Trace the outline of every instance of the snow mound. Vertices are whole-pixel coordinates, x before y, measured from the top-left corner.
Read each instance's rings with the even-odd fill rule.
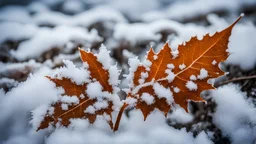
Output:
[[[215,91],[212,92],[212,98],[216,101],[217,105],[217,108],[215,113],[214,114],[214,120],[215,122],[224,133],[226,135],[231,138],[231,139],[234,144],[245,143],[254,143],[256,140],[256,115],[255,117],[256,109],[254,105],[253,107],[253,103],[249,100],[251,99],[245,99],[246,93],[242,93],[239,86],[230,84],[219,88]]]
[[[82,44],[89,43],[98,42],[102,40],[100,36],[98,34],[97,30],[90,30],[92,31],[88,32],[89,31],[80,27],[60,26],[58,26],[53,29],[47,28],[42,28],[38,31],[34,37],[28,40],[21,43],[16,51],[12,51],[13,56],[17,58],[19,60],[24,60],[30,58],[34,58],[39,56],[43,53],[53,48],[64,48],[65,44],[69,42],[74,42]]]

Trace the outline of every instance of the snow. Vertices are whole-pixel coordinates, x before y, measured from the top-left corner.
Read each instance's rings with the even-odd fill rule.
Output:
[[[6,7],[1,7],[0,10],[0,21],[12,22],[23,23],[23,24],[31,22],[31,18],[28,11],[27,11],[25,7],[19,6],[4,6]]]
[[[84,3],[78,0],[68,0],[67,2],[66,0],[62,6],[62,8],[64,11],[65,12],[73,14],[76,14],[83,11],[85,8],[85,7]]]
[[[148,72],[142,72],[141,75],[141,77],[145,79],[146,78],[148,77]]]
[[[200,69],[200,74],[196,77],[201,80],[206,78],[207,76],[208,78],[208,71],[203,68]]]
[[[177,87],[173,87],[175,88],[173,89],[175,93],[179,93],[180,91],[181,90]]]
[[[176,76],[170,69],[166,69],[165,72],[167,75],[168,73],[167,77],[166,77],[169,83],[173,81]]]
[[[106,109],[108,106],[108,102],[104,100],[102,101],[98,101],[93,104],[93,105],[97,111],[101,110],[102,109]]]
[[[62,103],[61,106],[62,110],[67,111],[68,109],[68,104]]]
[[[151,67],[152,63],[150,60],[144,60],[143,62],[143,66],[144,65],[147,67]]]
[[[130,82],[129,87],[133,87],[134,86],[133,81],[134,75],[134,71],[135,73],[137,69],[140,64],[140,62],[138,58],[139,57],[135,57],[133,58],[129,58],[128,62],[129,68],[129,74],[127,75],[123,75],[127,77],[126,78],[129,82],[129,84]]]
[[[95,110],[96,111],[94,107],[93,106],[89,106],[85,109],[87,110],[84,110],[84,114],[85,113],[95,114]]]
[[[172,69],[174,69],[176,67],[172,64],[167,64],[167,68]]]
[[[187,66],[183,63],[184,64],[180,64],[179,67],[179,69],[182,70]]]
[[[166,88],[162,86],[162,85],[158,83],[154,83],[153,87],[154,91],[159,99],[164,98],[166,98],[167,102],[168,103],[170,104],[174,102],[173,98],[173,94],[169,88]]]
[[[101,96],[102,94],[102,89],[103,89],[101,84],[97,81],[95,82],[90,83],[87,85],[87,89],[86,92],[89,98],[94,99]]]
[[[234,27],[232,34],[230,38],[230,42],[228,46],[229,47],[229,51],[231,54],[228,58],[226,62],[228,64],[239,65],[242,69],[247,70],[253,69],[255,67],[256,63],[256,58],[254,54],[256,51],[255,52],[256,41],[253,39],[256,35],[256,27],[252,24],[248,23],[250,24],[239,24]]]
[[[153,57],[154,60],[157,60],[158,58],[157,54],[156,56],[155,54]]]
[[[82,85],[84,83],[88,83],[89,81],[90,75],[88,70],[82,67],[78,68],[74,64],[72,61],[67,60],[63,60],[63,62],[65,65],[65,67],[63,67],[56,69],[53,73],[52,79],[53,78],[62,79],[64,77],[69,79],[78,85]]]
[[[124,102],[128,104],[128,105],[132,107],[136,105],[137,101],[137,99],[131,97],[127,97]]]
[[[196,91],[198,87],[197,84],[192,81],[187,81],[186,86],[190,91]]]
[[[172,113],[168,115],[168,120],[169,118],[172,122],[173,123],[185,124],[190,122],[195,118],[189,113],[188,113],[183,109],[179,107],[179,108],[174,109]]]
[[[18,84],[19,82],[13,79],[7,78],[3,77],[5,78],[0,78],[0,86],[2,86],[4,84],[9,88],[13,86],[15,87],[19,85]]]
[[[20,60],[24,60],[30,58],[34,58],[39,56],[43,53],[53,48],[63,48],[65,44],[71,41],[75,41],[75,42],[84,44],[85,42],[90,43],[97,41],[101,41],[101,37],[99,37],[97,31],[93,30],[89,32],[87,30],[80,27],[59,26],[53,29],[47,28],[42,28],[38,31],[34,37],[21,43],[16,51],[11,51],[12,55],[18,59]]]
[[[245,71],[254,70],[256,65],[255,48],[256,31],[253,14],[248,14],[247,6],[255,6],[256,2],[252,0],[217,1],[211,0],[206,2],[202,0],[187,1],[145,0],[140,1],[134,0],[125,1],[115,0],[80,1],[76,0],[44,0],[42,1],[35,1],[22,6],[5,6],[0,8],[0,60],[0,82],[13,87],[6,92],[0,87],[0,143],[7,144],[52,144],[61,143],[66,144],[73,143],[77,144],[92,143],[111,143],[115,144],[124,143],[138,143],[147,144],[154,143],[195,144],[211,144],[215,142],[213,135],[214,131],[198,130],[192,125],[194,113],[187,113],[181,108],[174,104],[172,95],[178,93],[182,90],[174,86],[168,89],[153,81],[146,84],[144,83],[150,72],[142,72],[138,81],[142,84],[134,88],[133,80],[134,74],[150,45],[153,45],[156,52],[160,50],[167,39],[172,51],[173,58],[179,58],[177,47],[192,36],[202,37],[205,33],[212,33],[224,29],[244,10],[246,15],[233,29],[228,48],[230,55],[224,66],[237,65]],[[234,144],[239,143],[255,143],[256,124],[254,97],[241,92],[242,88],[234,85],[226,85],[208,93],[216,103],[216,109],[211,113],[214,123],[224,136]],[[85,98],[85,95],[75,96],[63,96],[64,90],[56,87],[54,83],[44,76],[50,76],[54,78],[68,77],[76,84],[88,83],[86,89],[86,93],[99,102],[80,111],[92,114],[97,110],[107,107],[109,101],[113,102],[113,110],[112,117],[114,121],[118,111],[125,101],[130,107],[123,115],[118,132],[113,133],[107,122],[111,118],[106,113],[96,118],[96,122],[91,125],[87,119],[70,119],[71,124],[66,128],[58,124],[57,128],[50,127],[44,130],[36,131],[46,113],[52,115],[55,109],[49,104],[59,101],[64,101],[62,108],[66,110],[70,104],[78,103],[79,98]],[[104,67],[109,73],[108,83],[113,87],[113,94],[102,90],[102,86],[95,79],[91,81],[87,63],[81,63],[77,46],[91,48],[93,52],[98,51],[98,46],[102,41],[116,59],[109,60],[109,52],[105,49],[99,51],[100,60]],[[154,102],[154,97],[145,92],[141,96],[137,95],[120,102],[126,94],[118,93],[120,87],[128,87],[128,92],[137,93],[140,88],[146,86],[153,86],[158,97],[170,99],[172,110],[168,116],[168,121],[158,109],[152,111],[145,122],[142,112],[136,109],[129,109],[137,103],[135,97],[151,106]],[[186,84],[189,90],[197,90],[196,79],[206,79],[209,72],[202,68],[198,76],[190,74],[190,80]],[[60,53],[40,64],[42,56],[53,49],[57,48]],[[174,65],[170,63],[166,65],[167,79],[172,82]],[[125,83],[124,78],[118,79],[120,72],[117,67],[121,67],[124,73],[129,73],[126,78],[130,82]],[[219,65],[218,60],[208,61],[213,65]],[[24,78],[18,80],[19,73],[24,74]],[[192,126],[192,130],[186,129],[184,125]],[[151,63],[146,62],[148,71]],[[126,64],[127,58],[133,58],[128,60],[129,68]],[[224,17],[219,18],[215,13],[219,14]],[[63,58],[65,66],[61,67]],[[27,3],[22,1],[15,1],[19,3]],[[157,54],[152,59],[157,60]],[[203,20],[197,20],[198,16]],[[174,128],[177,125],[179,129]]]
[[[240,88],[239,86],[230,84],[219,88],[215,91],[212,92],[212,98],[216,101],[217,105],[217,108],[213,118],[214,118],[214,122],[218,125],[225,135],[231,138],[232,142],[232,143],[236,144],[237,143],[254,143],[256,139],[256,126],[254,125],[256,122],[256,118],[255,116],[256,110],[255,106],[250,99],[245,98],[246,94],[246,93],[241,92]]]
[[[76,96],[71,96],[63,95],[65,96],[61,96],[60,101],[63,103],[65,103],[69,105],[75,104],[79,104],[79,98]]]
[[[141,99],[147,103],[149,105],[153,104],[154,102],[154,97],[151,95],[147,93],[142,93],[141,98]]]
[[[119,41],[126,41],[130,44],[132,45],[136,45],[138,43],[152,41],[156,41],[160,39],[162,35],[156,34],[150,29],[148,25],[143,24],[139,23],[128,24],[124,23],[120,23],[116,25],[114,31],[114,38]]]
[[[35,1],[31,3],[27,6],[28,11],[33,12],[31,13],[36,13],[49,11],[49,8],[42,2],[39,1]]]
[[[39,13],[34,16],[33,19],[35,23],[40,25],[45,24],[56,26],[57,25],[78,25],[86,27],[92,26],[90,25],[100,22],[108,21],[113,22],[126,22],[126,19],[117,11],[111,8],[107,7],[96,7],[78,14],[72,17],[68,15],[65,15],[61,13],[57,12],[49,12]]]
[[[14,88],[9,92],[1,96],[1,100],[0,105],[1,110],[0,124],[2,128],[7,132],[16,134],[16,136],[19,136],[30,139],[29,135],[32,134],[30,129],[27,125],[30,119],[29,116],[24,113],[30,113],[33,109],[33,117],[32,121],[31,121],[33,125],[38,125],[41,118],[36,116],[42,115],[46,109],[42,107],[40,108],[39,107],[40,105],[46,105],[55,101],[56,101],[59,94],[62,93],[60,90],[56,90],[54,84],[46,78],[38,74],[40,73],[35,73],[35,75],[31,75],[25,82],[19,84],[18,87]],[[10,127],[4,124],[11,119],[16,119],[19,121],[10,121],[14,127]],[[39,115],[34,114],[36,108],[39,108]],[[36,140],[40,134],[35,134]],[[15,138],[15,134],[11,137]]]
[[[190,80],[197,80],[196,76],[195,75],[191,75],[190,78]]]
[[[37,26],[33,25],[26,24],[22,24],[13,22],[4,22],[0,23],[0,29],[1,33],[0,38],[0,44],[8,40],[14,41],[18,41],[25,40],[30,38],[36,34],[38,30]]]
[[[216,60],[213,60],[212,63],[212,65],[216,65],[217,61],[216,63]]]
[[[109,84],[113,86],[114,86],[115,89],[119,89],[118,88],[117,86],[118,86],[120,82],[119,77],[121,71],[119,69],[118,71],[117,65],[111,65],[108,71],[109,73]]]
[[[103,45],[101,45],[100,49],[98,54],[96,54],[97,58],[98,61],[102,64],[104,69],[107,70],[108,70],[111,65],[111,59],[109,53],[110,55],[110,51],[108,51],[106,47]]]

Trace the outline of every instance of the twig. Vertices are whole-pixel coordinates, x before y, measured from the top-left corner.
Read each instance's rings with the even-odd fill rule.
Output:
[[[117,131],[119,127],[120,122],[122,115],[122,114],[127,106],[129,105],[125,103],[124,103],[119,112],[118,115],[117,119],[114,126],[114,130],[112,131]]]
[[[235,78],[228,80],[224,81],[221,83],[216,85],[216,87],[218,87],[232,82],[244,80],[252,79],[256,78],[256,75],[252,75],[254,76],[247,76]]]

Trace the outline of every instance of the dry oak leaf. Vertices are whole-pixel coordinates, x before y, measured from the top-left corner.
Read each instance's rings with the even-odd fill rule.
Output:
[[[119,90],[117,86],[119,83],[118,76],[120,72],[115,65],[111,65],[109,53],[105,47],[106,46],[101,46],[99,54],[94,54],[81,49],[79,49],[80,53],[81,60],[83,61],[84,66],[80,68],[76,68],[74,64],[70,61],[64,60],[66,66],[56,70],[56,74],[52,77],[46,77],[56,84],[56,88],[57,87],[64,89],[64,94],[60,96],[58,100],[49,107],[47,112],[43,120],[38,128],[38,130],[46,128],[50,125],[56,126],[56,125],[60,124],[67,127],[70,123],[70,119],[77,118],[83,118],[88,119],[90,123],[94,123],[98,115],[103,116],[107,121],[113,130],[113,126],[111,113],[121,104],[118,95],[116,94]]]
[[[205,90],[214,89],[213,85],[208,83],[208,80],[225,74],[219,67],[218,64],[226,60],[229,54],[227,50],[230,35],[233,27],[242,17],[241,15],[232,25],[220,32],[216,32],[212,37],[208,34],[204,36],[202,40],[198,40],[196,36],[191,38],[186,44],[179,45],[177,50],[172,51],[167,42],[157,55],[151,47],[144,62],[145,63],[140,63],[138,59],[134,58],[129,60],[130,72],[127,76],[127,78],[130,82],[128,93],[124,106],[132,105],[141,110],[144,116],[144,121],[150,113],[156,108],[163,112],[166,116],[171,107],[177,104],[188,112],[188,101],[195,101],[199,102],[204,100],[200,97],[200,93]]]

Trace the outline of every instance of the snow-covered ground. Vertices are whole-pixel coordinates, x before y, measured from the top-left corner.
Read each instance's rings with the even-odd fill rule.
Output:
[[[225,28],[230,24],[244,11],[245,16],[233,29],[228,48],[230,55],[221,68],[225,70],[231,70],[238,67],[236,71],[227,76],[216,79],[220,83],[224,80],[237,76],[256,75],[256,16],[256,0],[210,0],[206,1],[202,0],[97,0],[54,0],[30,1],[25,5],[11,5],[13,1],[3,0],[0,4],[0,143],[7,144],[73,144],[116,143],[135,144],[139,143],[152,144],[203,144],[222,143],[245,144],[256,144],[256,79],[251,79],[241,82],[225,84],[213,90],[202,93],[202,97],[206,99],[207,103],[189,103],[189,113],[178,107],[169,112],[167,118],[158,110],[154,110],[144,122],[142,113],[138,110],[130,109],[123,115],[119,130],[113,133],[104,117],[99,117],[93,125],[84,119],[72,119],[69,127],[60,126],[55,129],[51,128],[37,131],[38,124],[42,119],[42,110],[46,110],[49,105],[58,99],[63,90],[55,88],[57,87],[44,76],[62,76],[71,78],[79,84],[87,80],[90,75],[79,58],[78,47],[89,49],[93,52],[98,53],[98,60],[103,63],[104,68],[111,73],[111,83],[115,86],[119,84],[120,89],[128,88],[128,82],[124,77],[120,77],[121,83],[117,81],[118,69],[122,69],[121,74],[128,74],[129,69],[128,59],[136,63],[139,58],[142,62],[151,45],[158,52],[167,40],[173,50],[177,49],[178,45],[194,36],[200,38],[207,33],[212,34]],[[102,91],[95,81],[88,92],[92,97]],[[150,104],[154,100],[146,94],[141,98]],[[196,85],[192,82],[187,84],[189,88],[194,89]],[[122,91],[118,93],[121,100],[126,96]],[[118,112],[113,112],[114,120]],[[113,61],[108,57],[109,51]],[[87,112],[93,112],[93,109],[88,109]],[[202,77],[206,74],[202,71]]]

